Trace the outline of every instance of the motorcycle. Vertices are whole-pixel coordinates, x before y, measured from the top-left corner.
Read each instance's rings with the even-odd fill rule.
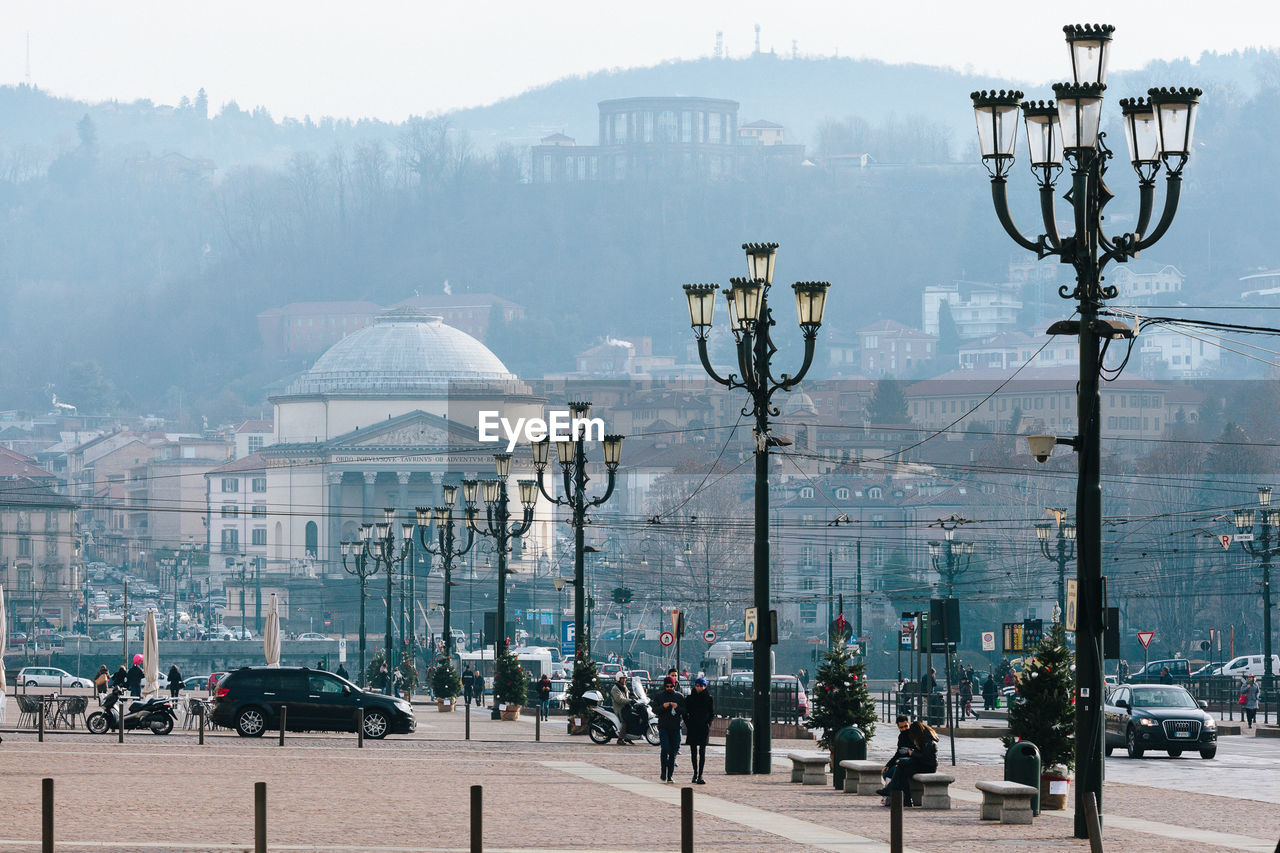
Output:
[[[144,701],[133,701],[124,716],[124,729],[129,730],[148,728],[156,735],[168,735],[172,730],[177,717],[173,705],[176,700],[154,696]],[[119,729],[119,708],[122,697],[122,689],[114,686],[102,703],[101,709],[89,715],[85,722],[90,733],[103,734]]]
[[[603,744],[615,738],[642,736],[650,745],[658,745],[660,741],[657,724],[657,717],[648,703],[648,698],[643,684],[639,678],[632,678],[630,688],[632,699],[624,709],[625,730],[620,730],[620,721],[611,709],[603,706],[604,700],[599,690],[591,690],[584,693],[583,698],[588,707],[588,735],[594,743]]]

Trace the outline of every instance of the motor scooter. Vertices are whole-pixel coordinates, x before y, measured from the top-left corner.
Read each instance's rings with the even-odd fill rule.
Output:
[[[176,700],[170,697],[153,696],[145,701],[133,701],[124,716],[124,729],[129,730],[148,728],[156,735],[168,735],[172,730],[177,717],[173,705]],[[85,722],[90,733],[103,734],[119,728],[119,713],[122,697],[122,690],[118,686],[112,688],[102,703],[101,709],[89,715]]]
[[[647,692],[639,678],[631,678],[630,690],[632,698],[624,710],[625,730],[620,737],[643,736],[650,745],[658,745],[660,741],[656,715],[648,703]],[[603,697],[598,690],[589,690],[582,695],[588,707],[588,735],[594,743],[603,744],[619,737],[620,721],[611,709],[605,706]]]

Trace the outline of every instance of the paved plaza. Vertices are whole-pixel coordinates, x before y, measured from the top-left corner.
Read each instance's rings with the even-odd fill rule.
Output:
[[[613,851],[631,853],[680,850],[679,786],[659,783],[656,747],[601,745],[565,734],[563,717],[544,725],[537,743],[533,721],[492,722],[485,711],[471,715],[473,740],[463,741],[464,715],[421,706],[417,734],[357,745],[354,735],[289,735],[282,748],[272,736],[250,741],[225,731],[209,732],[202,747],[193,732],[178,730],[168,737],[129,732],[124,743],[82,732],[52,732],[39,744],[34,733],[5,734],[0,750],[0,852],[39,850],[40,779],[55,778],[57,849],[69,851],[252,851],[254,781],[267,783],[269,849],[286,851],[469,851],[469,787],[483,785],[485,851]],[[1273,770],[1280,761],[1280,741],[1246,736],[1225,738],[1217,760],[1109,758],[1104,807],[1108,851],[1273,851],[1280,834],[1280,785]],[[812,741],[774,743],[777,759],[770,776],[724,776],[723,748],[711,747],[706,786],[695,786],[695,846],[698,851],[888,851],[889,813],[877,799],[789,783],[789,762],[780,756],[790,749],[814,750]],[[1032,826],[1004,826],[979,821],[976,780],[1000,778],[1000,742],[993,738],[957,740],[958,767],[949,769],[950,744],[941,743],[942,770],[956,775],[951,812],[911,810],[904,815],[906,848],[913,851],[1088,850],[1088,842],[1072,839],[1071,812],[1044,812]],[[888,754],[892,734],[884,726],[872,743],[871,757]],[[689,778],[685,756],[676,779]]]

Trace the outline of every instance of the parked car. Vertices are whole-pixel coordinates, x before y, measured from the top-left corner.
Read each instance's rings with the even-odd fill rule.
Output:
[[[6,642],[8,647],[18,649],[22,648],[29,643],[29,636],[24,632],[13,632],[9,634]]]
[[[1155,682],[1162,676],[1163,669],[1167,667],[1172,678],[1176,680],[1184,680],[1190,678],[1191,673],[1189,662],[1186,658],[1175,658],[1150,661],[1132,673],[1129,678],[1130,683]]]
[[[1203,760],[1216,757],[1217,735],[1215,719],[1180,685],[1126,684],[1118,687],[1106,699],[1104,705],[1105,733],[1105,753],[1110,756],[1116,747],[1123,746],[1130,758],[1141,758],[1147,749],[1163,750],[1176,759],[1187,749],[1198,750]]]
[[[605,663],[600,666],[599,673],[599,678],[606,683],[611,683],[619,672],[623,672],[624,670],[621,664],[615,663]]]
[[[569,696],[571,681],[558,679],[552,679],[549,706],[551,710],[563,710],[568,708]]]
[[[1222,667],[1224,666],[1224,662],[1217,662],[1215,663],[1209,663],[1192,672],[1190,677],[1194,679],[1220,675]]]
[[[321,634],[313,632],[308,632],[299,635],[296,639],[300,641],[325,641],[331,639]]]
[[[72,675],[63,669],[52,667],[26,667],[18,671],[17,683],[30,687],[37,686],[41,687],[74,688],[84,687],[92,683],[92,679],[83,679]]]
[[[1260,679],[1264,675],[1263,666],[1263,658],[1262,654],[1237,656],[1222,666],[1219,675],[1230,675],[1242,682],[1247,675],[1252,675]],[[1272,654],[1272,675],[1280,675],[1280,655]]]
[[[269,729],[280,729],[281,709],[287,709],[286,727],[296,731],[356,731],[359,710],[363,710],[363,732],[366,737],[378,739],[390,733],[412,733],[417,726],[410,703],[396,697],[367,692],[334,674],[302,667],[243,667],[225,675],[217,686],[212,705],[212,718],[216,724],[234,728],[243,737],[258,737]]]
[[[203,675],[201,676],[194,676],[186,678],[182,682],[182,689],[186,691],[200,691],[207,690],[211,675]]]
[[[775,708],[784,700],[794,696],[796,704],[794,710],[796,716],[801,717],[807,716],[809,708],[807,695],[805,689],[796,676],[790,675],[773,675],[771,685],[771,689]]]
[[[220,671],[209,674],[206,689],[210,694],[214,693],[221,678],[228,673],[224,671]]]

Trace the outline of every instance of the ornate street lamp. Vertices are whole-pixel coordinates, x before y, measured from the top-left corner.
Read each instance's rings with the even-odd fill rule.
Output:
[[[947,529],[943,540],[929,542],[927,546],[934,570],[943,578],[946,597],[954,597],[956,579],[968,570],[974,550],[974,543],[966,540],[955,540],[953,530]]]
[[[1035,524],[1037,539],[1042,555],[1048,560],[1057,564],[1057,605],[1061,620],[1065,619],[1066,607],[1065,584],[1065,566],[1075,557],[1076,526],[1074,522],[1059,521],[1056,525],[1050,521]],[[1054,510],[1060,519],[1066,510]]]
[[[1022,92],[1011,90],[973,92],[971,96],[976,115],[982,159],[989,172],[996,215],[1015,243],[1043,258],[1052,255],[1075,268],[1076,285],[1059,287],[1059,296],[1078,301],[1079,320],[1059,321],[1048,332],[1078,336],[1080,359],[1078,394],[1079,435],[1074,438],[1036,436],[1031,451],[1038,461],[1047,460],[1055,444],[1069,444],[1079,453],[1077,502],[1078,552],[1076,771],[1074,833],[1077,838],[1088,838],[1084,803],[1092,795],[1102,810],[1103,748],[1103,696],[1102,643],[1105,608],[1102,580],[1099,393],[1100,346],[1113,339],[1133,338],[1133,331],[1119,321],[1099,319],[1106,300],[1117,296],[1117,288],[1103,284],[1102,271],[1109,262],[1126,262],[1156,243],[1171,226],[1179,201],[1182,172],[1190,153],[1199,88],[1150,88],[1147,98],[1120,100],[1132,166],[1138,176],[1139,210],[1133,232],[1115,235],[1103,231],[1103,210],[1113,196],[1104,181],[1111,152],[1099,128],[1113,26],[1105,25],[1065,26],[1072,68],[1072,82],[1054,85],[1057,117],[1049,110],[1053,102],[1021,102]],[[1013,222],[1006,196],[1006,178],[1014,162],[1019,111],[1026,120],[1031,163],[1039,188],[1043,235],[1027,239]],[[1065,165],[1071,168],[1071,187],[1065,198],[1072,206],[1074,233],[1060,235],[1054,208],[1055,183]],[[1155,177],[1162,165],[1166,171],[1164,208],[1157,226],[1149,231],[1153,208]]]
[[[397,511],[393,508],[383,508],[383,520],[372,525],[362,523],[360,533],[362,542],[356,543],[366,555],[386,568],[386,579],[385,658],[389,676],[393,674],[398,664],[395,653],[393,616],[394,610],[393,586],[395,571],[394,567],[398,562],[402,567],[412,548],[412,534],[397,545],[394,532],[394,520]],[[403,528],[411,531],[411,525],[404,523]]]
[[[1265,701],[1271,694],[1274,676],[1272,668],[1272,624],[1270,582],[1270,573],[1272,557],[1280,552],[1280,511],[1271,507],[1271,487],[1258,487],[1258,502],[1260,509],[1257,514],[1259,533],[1251,539],[1244,539],[1241,544],[1253,556],[1259,558],[1262,570],[1262,582],[1264,633],[1262,695]],[[1255,512],[1251,509],[1238,509],[1233,512],[1234,524],[1239,534],[1252,534],[1255,521]]]
[[[498,453],[494,455],[497,479],[487,480],[480,484],[485,507],[485,521],[483,525],[478,524],[478,511],[474,504],[476,485],[475,481],[464,481],[464,498],[470,495],[467,501],[466,525],[474,532],[493,539],[498,558],[497,623],[497,635],[494,646],[494,662],[496,667],[498,659],[506,650],[506,589],[507,575],[515,572],[507,568],[512,539],[521,536],[531,528],[538,491],[537,484],[531,480],[520,480],[518,484],[523,513],[522,520],[511,522],[507,484],[510,473],[511,453]],[[496,700],[493,704],[492,719],[501,719]]]
[[[343,569],[358,579],[360,589],[359,622],[359,649],[360,663],[358,683],[363,687],[366,683],[366,613],[367,585],[370,578],[377,574],[379,567],[378,561],[371,560],[365,543],[368,538],[371,525],[364,523],[361,527],[361,542],[342,541],[340,547]],[[352,563],[348,564],[348,557],[352,557]]]
[[[586,596],[584,590],[584,532],[587,512],[606,503],[614,492],[624,436],[611,434],[604,436],[603,454],[606,471],[606,486],[603,494],[594,498],[587,497],[586,488],[591,479],[588,475],[584,433],[575,431],[573,440],[554,442],[562,476],[563,496],[555,497],[546,489],[543,477],[550,460],[550,437],[532,443],[531,448],[536,474],[536,486],[546,500],[555,505],[569,508],[570,514],[568,521],[574,531],[574,627],[575,668],[590,657],[590,639],[585,610]],[[590,402],[578,401],[568,403],[572,421],[586,420],[590,410]]]
[[[452,572],[454,561],[469,553],[474,543],[474,530],[467,523],[467,517],[476,512],[473,506],[465,506],[462,525],[466,532],[466,542],[459,547],[453,512],[457,497],[458,487],[446,484],[443,488],[444,505],[436,507],[434,511],[421,507],[417,508],[417,519],[418,525],[416,542],[425,552],[441,557],[444,577],[443,615],[443,632],[444,654],[452,659],[454,647],[451,631],[451,602]],[[435,545],[431,544],[430,525],[435,522]]]
[[[803,364],[795,375],[782,374],[775,378],[770,366],[775,349],[771,330],[775,323],[769,300],[778,245],[774,243],[742,244],[748,263],[748,278],[730,278],[731,289],[727,294],[731,332],[735,340],[739,373],[721,377],[710,363],[707,340],[712,324],[717,284],[688,284],[684,285],[691,323],[703,367],[714,381],[728,388],[744,388],[751,396],[750,412],[755,418],[754,604],[763,629],[754,642],[752,720],[754,728],[753,772],[769,774],[771,767],[771,646],[770,625],[768,502],[769,447],[774,440],[769,434],[769,417],[779,414],[771,399],[776,392],[793,390],[806,374],[813,361],[818,330],[821,325],[829,282],[798,282],[792,285],[804,344]]]

